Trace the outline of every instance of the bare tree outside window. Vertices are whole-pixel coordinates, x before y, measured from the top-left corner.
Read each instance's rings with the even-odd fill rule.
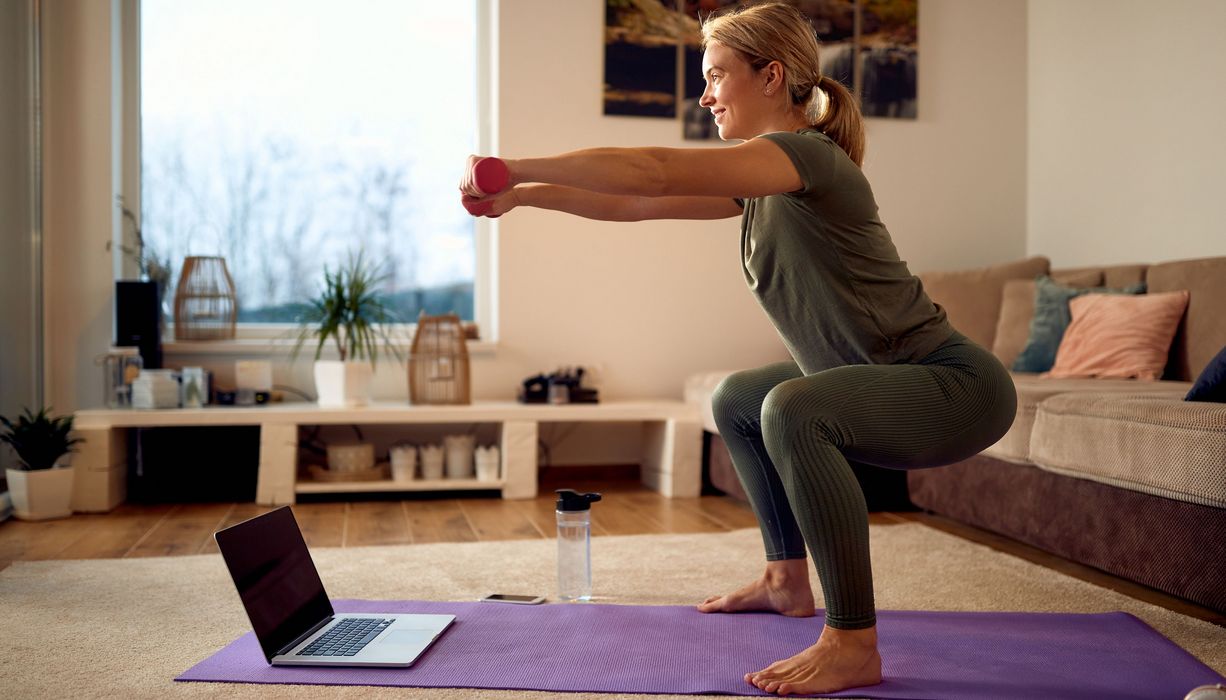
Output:
[[[464,156],[477,150],[476,3],[408,0],[142,0],[141,13],[142,230],[147,243],[177,271],[187,255],[224,255],[239,296],[239,323],[291,323],[322,280],[325,265],[334,268],[358,250],[383,264],[387,293],[399,318],[412,322],[421,310],[434,315],[453,311],[472,320],[476,260],[473,220],[456,204],[455,185]]]

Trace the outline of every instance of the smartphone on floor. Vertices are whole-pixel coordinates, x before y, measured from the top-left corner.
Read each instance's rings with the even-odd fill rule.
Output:
[[[545,599],[543,596],[508,594],[493,593],[479,600],[482,602],[493,602],[532,605],[543,603]]]

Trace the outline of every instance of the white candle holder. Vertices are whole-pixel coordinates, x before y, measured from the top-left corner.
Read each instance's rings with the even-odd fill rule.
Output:
[[[457,479],[472,478],[474,474],[474,435],[451,435],[444,437],[444,442],[446,454],[446,476],[450,479]]]
[[[421,470],[423,480],[437,480],[443,478],[444,468],[444,448],[440,445],[425,445],[420,448]]]
[[[390,457],[392,474],[394,481],[412,481],[415,477],[417,457],[417,450],[415,446],[407,444],[401,444],[390,447]]]
[[[499,476],[500,456],[500,448],[496,445],[492,445],[487,447],[477,447],[475,451],[476,476],[479,481],[497,481]]]

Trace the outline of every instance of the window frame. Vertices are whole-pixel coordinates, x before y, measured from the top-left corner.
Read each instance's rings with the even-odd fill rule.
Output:
[[[141,9],[140,0],[121,0],[120,42],[122,119],[116,120],[112,135],[122,143],[122,164],[115,176],[120,179],[124,202],[132,212],[141,212],[142,160],[141,86],[140,81]],[[481,333],[481,340],[468,340],[469,353],[491,354],[496,348],[498,339],[497,315],[497,220],[478,216],[474,223],[474,319]],[[494,29],[497,25],[497,0],[472,0],[476,6],[477,124],[476,153],[496,153],[496,79],[497,43]],[[296,324],[280,323],[272,324],[238,323],[234,339],[206,341],[175,341],[173,319],[168,319],[164,328],[163,350],[166,354],[223,355],[282,354],[293,347]],[[134,261],[116,250],[114,263],[115,279],[136,278],[139,272]],[[416,323],[402,323],[393,328],[394,337],[406,339],[401,349],[406,351],[416,330]],[[329,344],[323,357],[336,356],[334,348]]]

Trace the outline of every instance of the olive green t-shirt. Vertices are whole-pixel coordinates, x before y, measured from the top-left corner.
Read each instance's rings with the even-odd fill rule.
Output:
[[[931,301],[899,255],[879,215],[872,191],[860,168],[830,138],[815,130],[780,132],[761,136],[779,145],[793,162],[804,185],[799,191],[744,200],[741,241],[743,270],[749,286],[776,328],[792,356],[806,375],[843,365],[908,363],[924,358],[954,333],[943,310]]]

